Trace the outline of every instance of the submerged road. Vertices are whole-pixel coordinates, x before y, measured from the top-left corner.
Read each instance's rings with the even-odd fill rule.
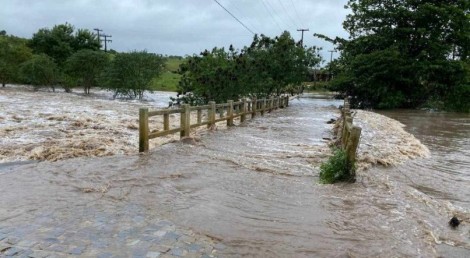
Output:
[[[305,201],[296,196],[299,191],[306,191],[313,197],[314,192],[309,184],[305,185],[305,180],[313,182],[316,172],[313,163],[326,157],[328,150],[322,136],[329,135],[329,126],[324,122],[336,116],[333,102],[324,102],[315,114],[312,110],[300,117],[292,116],[287,109],[277,111],[227,130],[207,132],[195,141],[168,144],[151,151],[149,155],[120,156],[101,158],[82,158],[51,162],[4,165],[0,167],[0,256],[41,257],[66,257],[73,256],[96,257],[220,257],[244,255],[276,256],[293,253],[291,246],[298,247],[303,243],[289,243],[283,240],[283,233],[274,234],[272,240],[278,243],[280,247],[269,246],[270,242],[256,237],[256,224],[266,228],[261,231],[290,230],[275,226],[285,219],[293,221],[298,232],[303,225],[295,221],[306,214],[297,214],[285,209],[290,207],[295,211],[297,205]],[[316,224],[324,217],[320,211],[314,219],[308,218],[306,222]],[[276,204],[276,198],[288,195],[287,203]],[[309,254],[310,250],[300,250],[300,254]],[[305,127],[317,123],[316,129]]]

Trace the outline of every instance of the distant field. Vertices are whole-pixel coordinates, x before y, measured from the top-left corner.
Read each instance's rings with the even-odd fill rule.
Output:
[[[162,75],[157,78],[154,78],[152,82],[152,89],[158,91],[177,91],[177,86],[179,81],[181,77],[181,75],[176,73],[178,71],[179,65],[185,61],[184,59],[170,58],[166,62],[165,66],[165,70]]]

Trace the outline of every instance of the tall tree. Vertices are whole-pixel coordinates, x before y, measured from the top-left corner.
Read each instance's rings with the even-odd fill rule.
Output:
[[[68,23],[56,25],[51,29],[45,27],[34,34],[30,42],[30,46],[36,54],[43,53],[51,57],[61,66],[62,66],[69,57],[75,52],[82,49],[99,50],[100,46],[99,39],[92,33],[88,30],[84,29],[80,29],[75,32],[75,27]]]
[[[33,85],[36,90],[43,86],[50,87],[55,91],[55,84],[57,83],[59,75],[58,68],[56,64],[53,59],[48,56],[44,54],[38,54],[40,55],[35,55],[29,60],[23,63],[21,66],[20,72],[22,76],[24,82],[28,84]]]
[[[158,76],[162,73],[164,65],[164,58],[160,55],[158,55],[144,51],[134,51],[129,53],[118,53],[104,72],[103,81],[102,80],[103,87],[114,92],[114,97],[143,98],[145,91],[151,91],[150,82],[151,84],[152,79]]]
[[[381,108],[402,107],[414,107],[434,99],[445,101],[461,85],[466,84],[466,72],[465,65],[469,59],[470,37],[470,2],[466,0],[439,1],[429,0],[350,0],[345,7],[351,9],[351,14],[347,16],[343,26],[350,34],[350,40],[338,39],[330,40],[337,44],[342,55],[338,64],[343,69],[341,73],[333,83],[337,90],[354,97],[352,101],[355,106],[369,106]]]
[[[288,32],[284,32],[279,37],[270,38],[263,35],[254,37],[252,44],[237,52],[231,45],[227,52],[224,48],[215,48],[211,51],[205,51],[200,54],[189,57],[187,62],[181,65],[180,70],[183,75],[179,85],[179,92],[184,95],[177,100],[195,104],[203,104],[209,101],[224,102],[230,99],[237,99],[250,96],[264,97],[285,93],[293,89],[292,85],[298,85],[307,78],[308,69],[321,61],[316,48],[304,48],[294,41]]]
[[[84,88],[85,94],[89,94],[91,87],[96,86],[98,81],[99,77],[106,67],[108,63],[108,57],[106,53],[99,51],[95,51],[87,49],[83,49],[73,54],[66,62],[65,68],[65,72],[70,76],[79,81]]]
[[[6,83],[17,82],[19,79],[19,72],[20,64],[25,61],[32,57],[32,51],[26,45],[26,40],[12,36],[0,35],[0,81],[4,88]]]

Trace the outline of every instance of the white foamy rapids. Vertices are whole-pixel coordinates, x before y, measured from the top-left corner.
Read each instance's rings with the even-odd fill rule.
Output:
[[[358,167],[359,171],[366,169],[375,164],[380,164],[386,166],[399,164],[407,160],[422,157],[428,157],[430,153],[429,149],[411,134],[406,132],[403,124],[395,120],[379,114],[372,112],[360,110],[354,110],[353,124],[362,128],[361,137],[358,150]]]
[[[138,116],[139,108],[146,107],[152,110],[168,105],[169,97],[175,93],[159,92],[146,96],[150,101],[144,102],[132,100],[114,100],[111,93],[101,90],[93,90],[90,96],[75,93],[55,92],[42,90],[35,92],[30,87],[24,86],[9,85],[0,89],[0,162],[7,162],[27,160],[46,160],[53,161],[76,157],[107,156],[119,154],[134,154],[138,152]],[[150,148],[179,139],[178,133],[164,137],[159,137],[150,141]],[[150,131],[163,130],[163,116],[151,117],[149,124]],[[179,127],[179,115],[170,115],[170,128]]]

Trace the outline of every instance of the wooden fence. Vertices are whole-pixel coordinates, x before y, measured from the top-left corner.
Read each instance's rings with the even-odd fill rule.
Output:
[[[345,150],[347,154],[348,160],[352,165],[356,160],[356,154],[361,134],[361,128],[353,125],[353,118],[351,115],[349,100],[348,98],[344,98],[344,105],[342,111],[342,118],[341,141],[341,147]]]
[[[215,123],[226,120],[228,126],[234,125],[234,118],[240,117],[240,122],[244,122],[249,114],[253,119],[259,113],[263,116],[265,112],[269,112],[274,109],[287,107],[289,103],[289,96],[282,96],[278,97],[258,100],[255,98],[251,100],[244,100],[236,102],[229,100],[228,103],[217,104],[212,101],[204,106],[191,106],[187,104],[182,105],[181,108],[173,109],[166,109],[151,111],[146,108],[139,109],[139,152],[147,152],[149,149],[149,140],[158,137],[180,132],[180,138],[187,137],[191,134],[189,129],[206,125],[209,128],[213,127]],[[154,132],[150,132],[149,127],[149,117],[154,116],[163,116],[163,130]],[[176,128],[170,129],[170,114],[180,114],[180,127]],[[191,124],[191,112],[196,112],[196,123]],[[203,111],[207,111],[206,119],[203,121]],[[217,113],[219,116],[217,119]]]

